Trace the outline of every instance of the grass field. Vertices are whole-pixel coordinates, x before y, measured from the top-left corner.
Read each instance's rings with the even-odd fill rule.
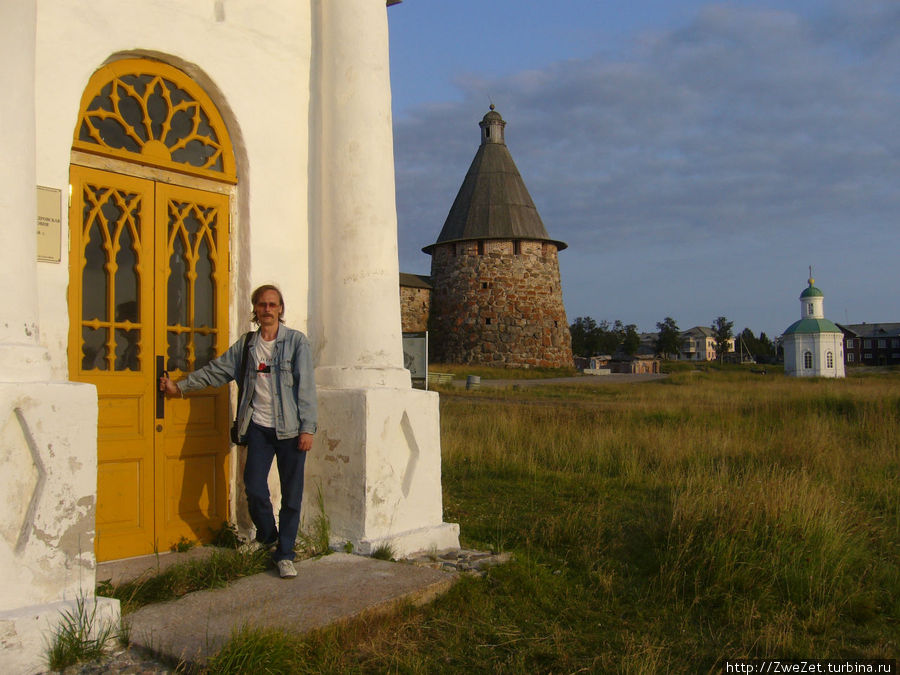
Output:
[[[360,621],[295,640],[281,640],[285,669],[297,672],[536,672],[687,673],[719,671],[725,658],[895,658],[900,652],[900,462],[900,375],[892,373],[834,381],[791,379],[736,369],[676,372],[661,382],[569,388],[551,385],[508,390],[444,391],[441,400],[445,521],[459,522],[465,545],[511,551],[516,559],[481,579],[466,579],[430,606]],[[238,655],[261,636],[247,633],[234,642]]]
[[[485,379],[512,380],[557,378],[562,377],[572,377],[579,373],[573,368],[545,368],[511,369],[483,366],[468,366],[453,364],[429,364],[429,371],[433,372],[453,374],[454,379],[465,380],[470,374]]]
[[[726,658],[897,658],[900,649],[900,373],[854,372],[845,380],[799,380],[737,368],[677,369],[663,381],[590,387],[551,385],[468,391],[447,387],[441,394],[444,520],[459,523],[464,546],[513,552],[514,562],[491,570],[485,578],[466,578],[427,608],[404,607],[389,616],[373,616],[299,638],[255,631],[240,632],[211,666],[211,672],[577,673],[719,673]]]

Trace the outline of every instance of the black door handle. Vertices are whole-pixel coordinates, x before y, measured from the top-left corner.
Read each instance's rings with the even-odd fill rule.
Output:
[[[165,369],[164,356],[157,356],[156,359],[156,390],[157,395],[156,400],[156,419],[164,419],[165,409],[165,392],[160,389],[160,380],[165,374],[167,377],[167,372]]]

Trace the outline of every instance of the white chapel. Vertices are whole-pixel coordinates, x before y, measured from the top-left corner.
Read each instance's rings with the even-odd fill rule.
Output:
[[[810,270],[809,286],[800,294],[801,318],[786,329],[783,335],[785,374],[790,376],[807,377],[845,377],[843,346],[843,333],[836,325],[824,317],[824,293],[816,287]]]
[[[182,537],[201,542],[226,520],[247,531],[240,478],[241,450],[228,442],[234,390],[227,387],[172,400],[158,399],[156,383],[163,369],[175,376],[204,364],[250,328],[250,290],[263,283],[276,283],[284,292],[287,324],[308,333],[314,352],[320,418],[314,448],[306,464],[305,518],[316,513],[319,492],[335,539],[364,554],[388,542],[398,554],[458,547],[458,526],[442,520],[438,395],[414,389],[403,363],[389,75],[387,11],[397,0],[131,0],[0,0],[0,183],[0,281],[4,290],[0,323],[0,662],[8,673],[42,670],[47,636],[79,596],[94,602],[96,562],[166,551]],[[120,611],[116,600],[96,598],[99,613],[115,622]]]

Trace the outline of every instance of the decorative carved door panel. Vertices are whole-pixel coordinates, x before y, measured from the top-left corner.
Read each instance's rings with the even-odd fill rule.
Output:
[[[228,196],[75,165],[71,166],[71,219],[69,368],[72,379],[96,384],[99,404],[97,534],[95,548],[100,561],[166,550],[181,539],[208,540],[212,528],[219,528],[227,516],[227,471],[229,408],[227,387],[196,393],[183,399],[165,400],[158,394],[157,379],[164,369],[177,377],[208,362],[227,347],[228,229]]]

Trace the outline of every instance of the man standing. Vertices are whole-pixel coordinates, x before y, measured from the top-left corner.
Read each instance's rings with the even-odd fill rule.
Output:
[[[185,392],[221,385],[233,380],[243,383],[243,392],[236,415],[239,439],[248,445],[244,481],[250,516],[256,528],[256,541],[271,551],[281,578],[296,577],[294,546],[299,526],[306,453],[311,449],[317,424],[317,411],[314,376],[310,346],[305,334],[283,326],[284,302],[280,289],[271,285],[262,285],[251,296],[253,311],[252,321],[260,327],[258,331],[245,334],[223,354],[176,383],[164,375],[160,380],[160,389],[170,396],[183,396]],[[274,458],[277,463],[282,495],[278,527],[275,522],[268,486],[268,475]]]

